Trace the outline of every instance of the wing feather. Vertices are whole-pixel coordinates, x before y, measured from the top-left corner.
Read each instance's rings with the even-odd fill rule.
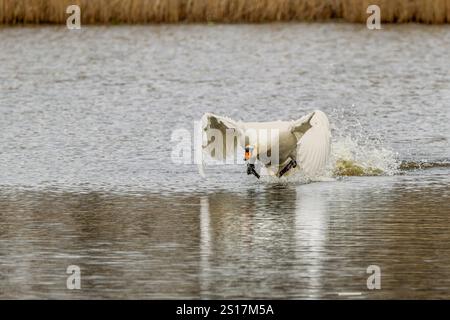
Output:
[[[324,170],[330,155],[331,133],[327,116],[321,111],[315,111],[312,113],[307,115],[296,121],[294,121],[291,130],[297,137],[297,162],[299,165],[301,170],[309,176],[313,176],[320,175]]]
[[[235,155],[236,153],[236,145],[233,144],[233,149],[227,148],[227,137],[232,137],[228,134],[235,134],[238,138],[238,144],[239,142],[239,138],[242,133],[242,126],[240,122],[231,119],[227,117],[220,116],[210,113],[205,113],[202,117],[202,130],[203,134],[202,141],[202,149],[213,158],[219,160],[226,160],[226,156]],[[221,141],[216,141],[217,138]]]

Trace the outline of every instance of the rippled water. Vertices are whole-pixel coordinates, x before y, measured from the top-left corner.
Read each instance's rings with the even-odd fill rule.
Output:
[[[450,26],[387,26],[380,32],[369,32],[363,25],[321,24],[219,25],[87,27],[78,32],[59,27],[0,28],[0,297],[5,298],[243,298],[337,298],[341,292],[362,292],[357,298],[450,298],[450,174],[450,81],[448,65],[450,46]],[[207,167],[208,178],[201,178],[195,165],[174,165],[170,156],[176,141],[170,140],[174,129],[185,129],[193,134],[193,122],[209,111],[248,121],[298,118],[315,108],[328,112],[333,129],[333,163],[343,159],[361,167],[381,169],[381,176],[342,177],[334,175],[315,183],[254,181],[241,166]],[[66,290],[66,267],[75,264],[82,268],[82,291]],[[366,267],[378,264],[382,277],[382,290],[368,291]]]

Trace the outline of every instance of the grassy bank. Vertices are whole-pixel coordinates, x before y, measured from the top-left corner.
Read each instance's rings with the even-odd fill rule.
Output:
[[[380,5],[382,21],[395,23],[408,22],[437,23],[450,23],[450,0],[0,0],[0,24],[45,23],[65,23],[67,17],[66,6],[77,3],[81,7],[82,23],[86,24],[97,23],[103,24],[114,23],[162,23],[191,22],[223,22],[227,23],[240,22],[304,21],[324,21],[332,19],[342,19],[349,22],[364,23],[368,16],[366,9],[371,4]]]

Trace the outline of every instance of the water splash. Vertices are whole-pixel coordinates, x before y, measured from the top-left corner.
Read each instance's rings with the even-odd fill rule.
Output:
[[[327,172],[329,176],[337,177],[342,176],[366,176],[389,175],[394,175],[398,173],[400,163],[397,153],[386,147],[380,134],[376,132],[370,132],[359,120],[357,107],[353,106],[341,109],[334,109],[330,114],[332,134],[332,145],[331,156]]]
[[[365,141],[361,141],[351,137],[339,138],[332,143],[332,149],[329,169],[328,173],[333,176],[365,176],[392,175],[399,173],[399,164],[398,155],[393,151],[377,143]]]

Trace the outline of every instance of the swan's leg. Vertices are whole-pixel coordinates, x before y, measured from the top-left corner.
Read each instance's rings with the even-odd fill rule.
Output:
[[[278,177],[280,178],[287,172],[291,169],[296,167],[297,166],[297,162],[295,160],[291,159],[291,161],[278,173]]]
[[[260,176],[257,172],[256,173],[255,166],[254,164],[247,163],[247,174],[249,175],[251,174],[255,175],[259,180]]]

